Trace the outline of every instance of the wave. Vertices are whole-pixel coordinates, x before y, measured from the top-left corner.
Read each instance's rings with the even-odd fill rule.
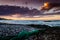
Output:
[[[21,24],[25,25],[28,24],[26,25],[31,24],[43,25],[47,25],[52,27],[55,26],[60,26],[60,21],[44,21],[34,20],[36,21],[28,20],[0,20],[1,23],[5,23],[14,24]]]
[[[43,36],[45,36],[45,34],[47,34],[47,36],[49,36],[47,33],[49,33],[50,34],[53,35],[53,34],[51,34],[53,30],[53,33],[58,34],[59,32],[56,32],[60,30],[60,27],[51,27],[47,25],[37,25],[37,24],[21,25],[21,24],[8,24],[6,23],[6,24],[5,23],[2,23],[0,24],[0,40],[26,40],[26,39],[29,40],[30,37],[30,40],[32,40],[34,36],[35,37],[34,39],[37,37],[38,40],[40,36],[42,36],[41,39],[43,39]],[[31,36],[33,36],[31,37]],[[38,36],[38,37],[37,36]]]

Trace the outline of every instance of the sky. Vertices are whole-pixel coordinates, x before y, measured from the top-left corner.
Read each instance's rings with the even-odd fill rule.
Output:
[[[0,5],[14,5],[21,6],[25,6],[26,8],[26,6],[30,8],[32,7],[33,8],[38,8],[38,10],[40,6],[45,2],[49,2],[56,3],[60,3],[60,0],[52,0],[54,1],[50,0],[0,0]],[[27,3],[28,3],[28,4],[27,5]]]
[[[49,2],[55,4],[53,3],[58,3],[59,5],[60,1],[60,0],[0,0],[0,6],[3,5],[17,6],[22,7],[28,7],[26,8],[22,8],[18,9],[12,8],[10,11],[8,8],[2,9],[4,8],[0,8],[3,10],[0,10],[0,18],[10,19],[17,20],[60,20],[60,12],[59,14],[60,10],[54,11],[52,11],[58,9],[56,8],[60,9],[59,7],[55,8],[53,6],[53,8],[46,11],[47,10],[42,11],[44,10],[40,10],[44,4],[45,2]],[[33,10],[33,9],[37,9],[38,10]],[[14,9],[15,9],[15,10],[14,11]],[[9,10],[9,11],[8,12],[8,10]],[[12,11],[11,12],[11,10],[12,10]]]

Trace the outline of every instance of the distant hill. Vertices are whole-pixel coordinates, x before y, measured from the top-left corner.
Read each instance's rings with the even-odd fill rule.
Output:
[[[46,20],[48,21],[43,21],[46,22],[60,22],[60,20]]]

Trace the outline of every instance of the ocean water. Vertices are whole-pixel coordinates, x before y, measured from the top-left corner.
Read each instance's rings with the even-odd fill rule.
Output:
[[[5,23],[16,24],[25,24],[23,25],[29,24],[33,24],[44,25],[48,25],[52,27],[53,26],[60,26],[60,21],[52,21],[48,22],[37,20],[32,21],[34,20],[0,20],[1,23]]]

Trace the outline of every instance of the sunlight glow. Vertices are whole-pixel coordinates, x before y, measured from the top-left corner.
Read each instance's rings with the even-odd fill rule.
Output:
[[[19,18],[8,16],[0,16],[0,18],[10,19],[15,20],[60,20],[60,15],[48,15],[46,16],[35,17],[19,17]]]
[[[48,9],[49,7],[49,2],[45,2],[47,3],[44,3],[44,7]]]
[[[20,17],[21,15],[17,13],[10,16],[14,17]]]

